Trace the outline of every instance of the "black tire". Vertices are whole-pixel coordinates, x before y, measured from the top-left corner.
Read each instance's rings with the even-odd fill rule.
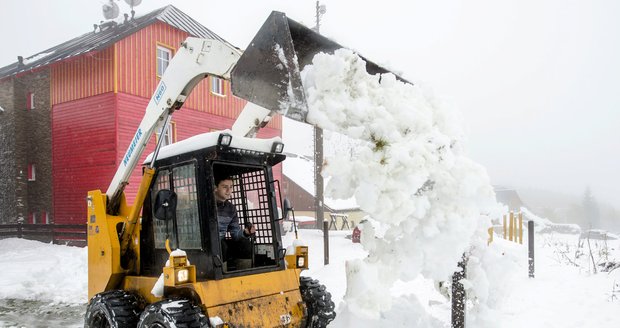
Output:
[[[318,282],[318,280],[314,280],[308,277],[300,277],[300,290],[302,298],[306,305],[308,313],[306,321],[306,328],[321,328],[325,327],[335,318],[336,314],[334,310],[335,305],[331,298],[331,294],[327,292],[326,287]]]
[[[132,294],[121,290],[112,290],[95,295],[89,302],[85,316],[84,328],[134,328],[138,320],[139,308],[139,304],[136,297]]]
[[[209,327],[208,319],[204,315],[199,307],[192,304],[189,300],[183,299],[171,299],[154,303],[146,307],[140,317],[137,327],[142,328],[198,328]]]

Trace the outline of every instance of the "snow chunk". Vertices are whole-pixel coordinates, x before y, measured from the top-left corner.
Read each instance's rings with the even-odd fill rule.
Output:
[[[360,145],[355,154],[340,152],[327,159],[322,175],[330,178],[325,191],[329,197],[344,199],[354,196],[361,209],[370,215],[383,232],[382,236],[374,235],[376,229],[370,223],[363,225],[361,243],[370,255],[362,261],[352,261],[347,264],[347,292],[344,298],[347,309],[361,318],[376,319],[392,310],[393,300],[385,293],[396,280],[410,281],[420,274],[429,279],[444,280],[455,271],[463,253],[468,251],[473,240],[486,238],[485,228],[479,228],[480,215],[496,206],[493,190],[486,172],[483,167],[464,156],[463,143],[464,135],[460,114],[423,88],[398,81],[393,74],[371,75],[366,72],[366,63],[349,49],[339,49],[332,55],[321,53],[315,56],[311,65],[306,66],[301,73],[309,108],[307,120],[321,128],[359,139]],[[484,224],[490,227],[490,221],[485,219]]]

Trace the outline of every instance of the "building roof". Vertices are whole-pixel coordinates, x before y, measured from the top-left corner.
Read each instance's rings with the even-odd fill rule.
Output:
[[[171,4],[153,11],[145,15],[123,22],[109,21],[100,25],[92,31],[53,47],[23,59],[22,63],[16,62],[7,66],[0,68],[0,78],[14,75],[84,54],[93,51],[104,49],[139,30],[159,21],[163,22],[186,32],[192,36],[204,38],[216,39],[225,42],[226,41]]]
[[[499,186],[494,186],[494,190],[496,195],[496,201],[505,205],[509,207],[510,210],[520,210],[520,208],[525,206],[523,202],[519,196],[516,190],[503,187]]]
[[[313,160],[304,156],[298,156],[294,154],[287,153],[287,158],[283,163],[283,175],[290,179],[298,185],[312,197],[315,197],[314,172],[314,164]],[[335,211],[354,210],[359,210],[359,206],[354,197],[347,199],[335,199],[325,196],[324,197],[324,204],[328,207]],[[325,187],[329,181],[325,181],[324,185]]]

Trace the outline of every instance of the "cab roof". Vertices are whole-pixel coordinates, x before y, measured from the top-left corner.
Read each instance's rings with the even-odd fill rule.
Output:
[[[162,147],[159,152],[157,160],[160,160],[206,148],[217,146],[220,135],[228,134],[233,137],[229,146],[231,148],[248,150],[265,153],[271,153],[274,143],[282,143],[282,138],[276,137],[267,139],[251,138],[234,135],[230,129],[200,134],[178,142]],[[153,153],[150,153],[142,164],[148,164],[152,161]]]

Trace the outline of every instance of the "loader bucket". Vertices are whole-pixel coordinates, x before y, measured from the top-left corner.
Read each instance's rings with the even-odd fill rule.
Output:
[[[265,108],[276,111],[290,118],[304,122],[308,111],[305,93],[301,81],[300,71],[307,65],[311,63],[314,56],[320,52],[331,54],[342,46],[307,27],[289,18],[282,12],[273,11],[243,53],[232,72],[232,90],[233,94]],[[366,62],[366,69],[368,73],[373,74],[390,72],[360,55]],[[408,82],[395,74],[401,81]]]

